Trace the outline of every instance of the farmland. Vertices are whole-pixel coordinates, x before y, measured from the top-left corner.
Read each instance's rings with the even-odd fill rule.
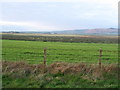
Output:
[[[78,38],[78,40],[74,42],[70,41],[71,36],[62,36],[62,41],[59,40],[61,40],[61,36],[57,36],[57,41],[54,42],[55,36],[43,36],[41,41],[41,36],[14,35],[10,35],[5,34],[7,35],[3,35],[2,42],[2,50],[3,72],[3,87],[7,87],[7,88],[11,87],[16,88],[16,87],[23,88],[21,87],[34,88],[86,88],[117,88],[118,86],[118,75],[117,71],[118,55],[118,49],[117,38],[113,36],[114,37],[108,37],[100,38],[99,36],[95,38],[87,38],[85,37],[80,39],[80,38],[72,36],[72,37],[71,41],[73,38]],[[47,48],[47,52],[46,59],[47,65],[46,70],[47,68],[46,74],[41,71],[43,67],[42,68],[44,57],[44,48]],[[102,49],[102,58],[101,56],[102,64],[102,71],[103,72],[99,73],[100,71],[97,65],[98,65],[98,61],[100,52],[99,51],[101,47]],[[36,70],[36,67],[40,67],[38,68]],[[27,82],[25,83],[20,83],[22,82]],[[91,41],[94,40],[94,43]],[[66,39],[67,37],[67,41],[65,41]],[[21,37],[22,39],[18,38]],[[51,40],[52,37],[52,42]],[[83,40],[82,42],[80,41]],[[115,40],[117,41],[112,41]],[[113,77],[115,78],[110,78]]]
[[[36,41],[51,42],[63,42],[78,43],[111,43],[109,44],[114,43],[112,44],[118,43],[118,36],[105,36],[89,35],[69,35],[53,34],[37,34],[21,33],[5,33],[1,34],[0,35],[2,35],[2,39],[13,40],[17,40],[32,41]]]
[[[117,44],[100,44],[90,43],[92,44],[86,43],[71,43],[53,42],[45,42],[31,41],[27,41],[9,40],[2,40],[3,45],[2,50],[2,58],[3,60],[16,61],[27,61],[29,63],[35,63],[33,64],[42,63],[43,61],[43,56],[44,58],[43,50],[46,46],[47,50],[47,63],[50,64],[56,61],[71,62],[80,62],[93,63],[97,63],[98,61],[99,53],[99,49],[102,48],[103,50],[102,62],[105,63],[117,63],[118,59],[117,54],[118,56],[118,53],[117,48],[118,48]]]

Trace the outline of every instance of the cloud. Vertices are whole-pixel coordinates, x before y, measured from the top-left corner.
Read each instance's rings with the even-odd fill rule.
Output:
[[[26,27],[33,30],[44,30],[48,31],[53,30],[60,30],[60,28],[54,26],[41,24],[41,23],[27,22],[18,22],[4,21],[0,21],[0,26],[6,26],[4,25],[8,26],[6,25],[13,26],[17,26]]]
[[[57,30],[76,29],[90,27],[90,28],[109,27],[116,27],[117,25],[117,12],[118,12],[117,8],[118,0],[1,0],[4,2],[8,2],[8,3],[1,3],[2,5],[2,19],[6,21],[2,21],[2,25],[3,23],[6,24],[24,26],[34,29],[43,30]],[[8,1],[14,1],[11,3],[9,3],[10,2]],[[17,2],[22,2],[20,3],[15,3]],[[28,3],[31,2],[33,3]],[[27,3],[24,3],[25,2]],[[46,3],[47,2],[49,3]],[[60,3],[61,2],[63,3]]]
[[[0,25],[16,25],[25,26],[23,25],[27,26],[25,25],[29,26],[30,24],[22,22],[17,22],[5,21],[0,21]]]
[[[108,4],[113,3],[111,4],[118,2],[120,0],[1,0],[1,2],[80,2],[93,3],[101,3]]]

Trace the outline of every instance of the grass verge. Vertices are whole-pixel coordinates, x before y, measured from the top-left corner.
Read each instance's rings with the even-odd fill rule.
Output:
[[[3,73],[3,88],[118,88],[118,67],[116,64],[102,65],[102,69],[99,68],[98,65],[92,64],[81,63],[75,64],[59,62],[54,63],[50,65],[46,66],[46,68],[44,68],[44,65],[40,64],[35,64],[33,65],[22,62],[12,62],[4,61],[3,63],[2,61],[3,69],[2,67]]]

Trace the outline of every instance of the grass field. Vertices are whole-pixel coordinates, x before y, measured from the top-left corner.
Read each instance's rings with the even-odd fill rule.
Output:
[[[59,42],[53,42],[35,41],[15,40],[2,40],[2,59],[3,63],[2,68],[3,73],[2,75],[3,85],[2,83],[3,88],[118,88],[118,77],[119,79],[118,73],[118,69],[119,69],[117,65],[118,61],[118,44],[114,43],[109,44],[105,43],[89,43]],[[44,50],[45,46],[47,49],[47,61],[46,72],[44,73],[43,63],[44,57]],[[99,51],[101,47],[102,49],[102,68],[101,70],[98,66]],[[15,36],[16,37],[11,37],[13,38],[17,37]],[[80,63],[83,62],[85,63]]]
[[[105,64],[113,63],[117,63],[118,61],[118,45],[116,44],[111,44],[93,43],[73,43],[55,42],[49,42],[31,41],[27,41],[9,40],[2,40],[2,58],[3,60],[16,61],[28,61],[26,62],[31,63],[38,64],[43,62],[44,55],[43,52],[44,47],[48,48],[47,49],[47,64],[50,64],[57,61],[70,62],[80,62],[93,63],[97,63],[98,61],[99,53],[99,49],[102,48],[103,52],[102,59],[102,63],[107,63]]]

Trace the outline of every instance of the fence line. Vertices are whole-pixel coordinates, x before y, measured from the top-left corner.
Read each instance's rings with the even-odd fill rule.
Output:
[[[44,65],[46,65],[46,55],[59,55],[57,54],[47,54],[47,50],[45,47],[44,50]],[[98,62],[100,69],[101,67],[101,62],[102,52],[102,48],[100,48],[99,53],[100,51],[99,55],[99,59],[98,57],[99,62],[99,64]],[[65,54],[59,54],[61,55],[65,55]],[[53,49],[48,49],[48,50],[52,50]],[[66,56],[67,55],[69,54],[66,54]],[[55,48],[54,50],[56,50]]]
[[[91,48],[87,50],[87,47],[86,50],[81,48],[82,49],[77,48],[61,49],[54,49],[57,47],[55,47],[52,49],[51,47],[47,47],[45,48],[39,48],[39,50],[34,49],[25,51],[24,52],[20,52],[14,60],[27,61],[25,62],[36,64],[41,63],[45,64],[43,65],[50,64],[56,62],[62,62],[60,61],[67,62],[71,62],[76,63],[83,62],[95,64],[99,64],[100,68],[101,66],[101,61],[102,59],[102,63],[107,63],[105,64],[114,63],[114,60],[116,64],[118,60],[118,54],[117,50],[115,53],[115,50],[113,51],[109,49],[108,50],[104,49],[103,50],[98,48],[97,49],[95,48],[96,49],[92,48],[94,49]]]

